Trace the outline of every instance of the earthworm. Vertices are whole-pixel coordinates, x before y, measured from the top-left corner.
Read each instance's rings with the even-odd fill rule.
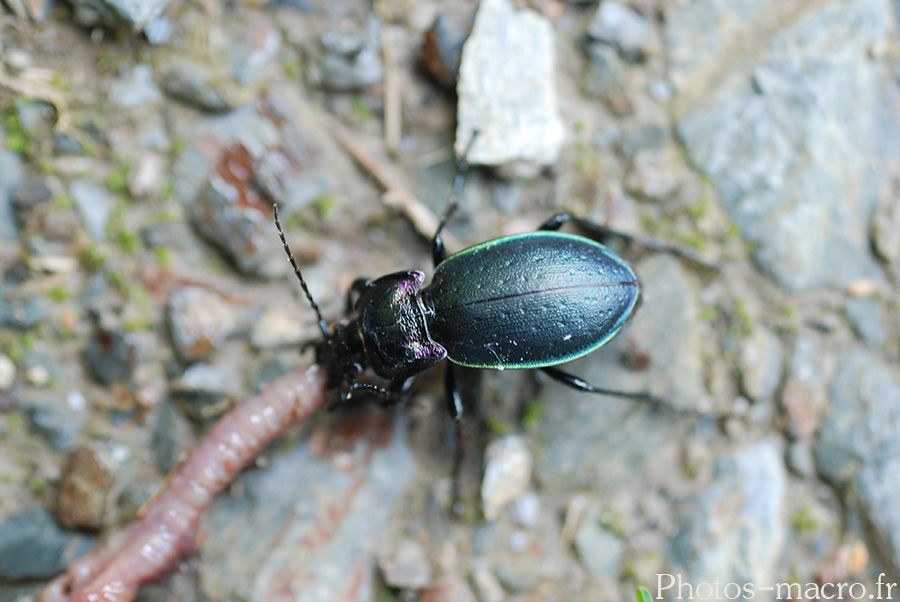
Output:
[[[324,372],[315,365],[305,370],[296,370],[268,384],[260,394],[237,405],[215,424],[183,463],[173,469],[158,491],[145,505],[139,518],[108,540],[103,547],[71,563],[66,572],[48,584],[38,602],[128,602],[133,599],[139,586],[168,572],[175,564],[193,551],[199,519],[214,497],[275,438],[310,415],[324,403]]]

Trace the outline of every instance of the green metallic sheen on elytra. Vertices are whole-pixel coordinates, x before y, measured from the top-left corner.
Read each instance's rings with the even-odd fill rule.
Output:
[[[436,268],[431,284],[420,291],[419,297],[425,309],[427,328],[431,339],[444,347],[451,361],[469,367],[499,369],[539,368],[551,366],[578,358],[602,346],[618,333],[635,310],[640,296],[639,281],[631,267],[600,243],[578,236],[548,230],[495,239],[466,249],[448,258]]]

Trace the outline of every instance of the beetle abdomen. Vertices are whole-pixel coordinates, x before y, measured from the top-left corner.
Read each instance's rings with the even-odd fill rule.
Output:
[[[639,283],[631,267],[598,243],[582,237],[556,232],[536,232],[496,239],[464,250],[448,258],[437,267],[431,284],[420,292],[427,314],[430,338],[445,347],[452,362],[467,366],[483,368],[539,368],[575,359],[603,345],[621,329],[635,309],[639,296]]]

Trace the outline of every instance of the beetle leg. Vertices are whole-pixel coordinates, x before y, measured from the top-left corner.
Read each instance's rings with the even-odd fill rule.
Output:
[[[432,252],[434,267],[436,267],[443,262],[447,255],[443,240],[441,234],[447,223],[458,207],[458,198],[464,181],[466,165],[463,159],[460,164],[458,173],[454,179],[453,190],[446,206],[441,216],[438,227],[432,240]]]
[[[668,411],[701,419],[719,421],[721,418],[694,409],[677,406],[666,400],[645,392],[618,391],[597,387],[573,375],[552,367],[545,367],[539,369],[555,380],[573,389],[583,392],[613,396],[647,402],[657,409]]]
[[[353,381],[350,386],[346,396],[347,400],[352,399],[354,392],[359,391],[364,391],[379,398],[379,403],[382,403],[386,400],[390,399],[391,395],[388,389],[370,383]]]
[[[388,387],[383,387],[369,383],[353,381],[350,385],[349,389],[346,393],[345,401],[351,399],[354,391],[364,391],[377,397],[377,403],[384,408],[395,404],[401,401],[403,396],[410,388],[415,378],[410,378],[391,381]]]
[[[464,451],[464,435],[462,425],[462,419],[464,410],[455,372],[454,365],[448,362],[445,373],[444,385],[448,410],[453,421],[456,446],[454,452],[454,457],[452,489],[452,511],[457,516],[461,516],[464,510],[461,495],[460,482]]]
[[[365,288],[371,281],[365,278],[356,278],[347,291],[345,310],[345,314],[350,315],[356,308],[356,304],[359,298],[358,295],[360,295]],[[354,300],[354,295],[358,296]]]
[[[561,213],[553,216],[541,224],[538,229],[542,230],[557,231],[567,222],[573,223],[601,239],[615,237],[623,240],[626,244],[642,247],[649,250],[671,254],[705,269],[719,271],[720,267],[718,263],[707,261],[691,250],[675,245],[666,244],[651,238],[635,236],[586,219],[574,216],[568,213]]]
[[[468,167],[467,155],[474,141],[478,136],[478,131],[475,131],[463,155],[460,159],[456,176],[455,176],[451,195],[441,216],[439,223],[432,241],[432,251],[434,267],[436,267],[446,259],[447,254],[444,245],[441,233],[449,220],[458,207],[458,202]]]

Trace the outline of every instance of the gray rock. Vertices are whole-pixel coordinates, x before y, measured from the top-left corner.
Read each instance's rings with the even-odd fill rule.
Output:
[[[827,402],[827,378],[830,358],[827,352],[818,341],[810,338],[802,337],[797,339],[790,362],[781,397],[781,403],[786,413],[788,433],[793,437],[802,439],[811,437],[816,431],[820,422],[820,415]]]
[[[157,420],[153,430],[152,439],[152,448],[154,463],[161,474],[167,474],[176,466],[187,448],[183,445],[189,425],[176,406],[165,399],[159,406],[157,413]]]
[[[268,148],[256,158],[253,166],[255,183],[269,199],[278,204],[279,210],[284,215],[288,215],[308,205],[316,199],[329,193],[330,185],[320,152],[310,144],[305,136],[289,123],[282,126],[284,144],[277,147]]]
[[[720,458],[716,462],[714,480],[708,488],[684,503],[680,528],[670,542],[674,572],[684,572],[684,582],[699,583],[730,582],[764,584],[774,583],[778,578],[788,578],[787,567],[780,563],[786,540],[787,530],[783,515],[787,479],[778,442],[767,440],[732,455]]]
[[[180,357],[187,361],[194,361],[208,356],[216,350],[234,330],[237,324],[236,309],[218,295],[200,287],[186,286],[173,292],[168,302],[168,318],[174,346]]]
[[[255,19],[250,22],[242,36],[236,37],[228,52],[229,71],[238,83],[243,86],[254,84],[259,82],[268,75],[267,67],[272,63],[281,48],[281,35],[277,27],[268,19]]]
[[[463,46],[469,34],[470,26],[464,26],[451,16],[441,13],[436,18],[430,29],[425,33],[419,59],[424,69],[437,80],[440,85],[449,90],[455,90],[460,67]]]
[[[247,180],[237,181],[232,176],[234,171],[226,178],[217,172],[212,174],[190,207],[192,222],[200,234],[224,253],[237,269],[245,274],[263,277],[274,275],[268,271],[273,255],[279,251],[273,237],[269,236],[270,216],[265,213],[265,205],[259,194],[253,187],[249,178],[252,174],[244,170]],[[224,152],[220,164],[239,165],[243,160],[228,161],[228,157],[235,157],[234,149],[229,149]]]
[[[466,155],[469,163],[506,167],[518,175],[535,175],[540,168],[555,163],[560,153],[564,132],[556,97],[554,36],[551,23],[532,10],[516,10],[508,0],[485,0],[479,7],[472,33],[464,46],[458,88],[458,121],[455,150],[459,156]],[[475,130],[479,133],[470,146]]]
[[[693,424],[690,420],[674,418],[669,414],[652,410],[648,404],[628,399],[590,395],[548,382],[540,393],[545,405],[537,436],[543,443],[542,453],[537,454],[535,468],[537,478],[548,488],[562,490],[581,488],[608,490],[633,479],[659,462],[657,450],[664,443],[679,440]],[[703,372],[697,299],[680,263],[670,256],[655,255],[639,263],[636,270],[644,285],[644,302],[639,313],[623,333],[601,350],[562,368],[597,385],[624,391],[648,391],[684,408],[698,408],[704,399]],[[619,358],[623,350],[644,350],[652,354],[650,368],[640,372],[631,372],[622,367]]]
[[[225,114],[212,116],[193,116],[190,121],[182,122],[179,132],[180,137],[186,144],[186,148],[179,156],[174,166],[173,192],[175,197],[189,201],[195,199],[208,180],[209,175],[225,150],[236,143],[240,143],[252,148],[266,148],[280,143],[281,138],[280,129],[268,118],[260,113],[254,105],[248,104]],[[216,150],[220,153],[211,152],[211,148]]]
[[[375,538],[379,537],[394,503],[402,497],[414,470],[414,461],[405,440],[401,423],[385,445],[383,434],[369,434],[348,448],[346,439],[327,456],[327,436],[316,444],[303,444],[275,457],[265,469],[243,473],[237,481],[240,493],[218,497],[201,521],[201,529],[206,533],[202,565],[198,568],[201,583],[210,597],[217,599],[232,597],[257,600],[287,597],[312,602],[342,600],[361,602],[371,600],[374,560],[371,552]],[[329,417],[343,424],[361,418],[360,414],[337,411]],[[369,408],[377,417],[380,410]]]
[[[845,305],[845,312],[854,330],[866,344],[874,346],[883,345],[887,337],[881,305],[873,296],[866,298],[849,298]]]
[[[665,147],[670,137],[664,126],[657,124],[649,124],[633,128],[624,132],[618,148],[619,152],[627,159],[632,159],[639,153],[643,152],[660,150]]]
[[[145,36],[150,44],[155,45],[160,45],[168,43],[171,39],[173,28],[172,21],[163,16],[154,19],[144,26],[143,30]]]
[[[574,543],[575,549],[582,564],[588,571],[594,579],[606,579],[618,577],[621,571],[622,556],[624,549],[624,542],[617,536],[601,525],[598,520],[597,512],[587,512],[575,534]]]
[[[11,195],[21,182],[25,175],[23,164],[19,155],[3,147],[0,151],[0,190],[7,194]]]
[[[755,244],[754,260],[783,286],[796,291],[826,285],[843,285],[856,278],[878,276],[877,265],[869,251],[868,228],[882,175],[875,166],[889,163],[897,156],[900,127],[886,108],[886,65],[870,57],[870,47],[888,38],[889,8],[887,0],[840,0],[820,5],[779,30],[752,56],[760,59],[743,61],[711,89],[708,83],[718,61],[736,51],[730,45],[748,35],[761,18],[773,20],[772,12],[788,6],[773,0],[748,3],[705,0],[688,4],[667,14],[666,29],[672,76],[683,111],[677,127],[693,160],[716,184],[727,210],[745,238]]]
[[[587,33],[590,38],[600,41],[615,47],[622,56],[628,60],[639,61],[648,56],[658,54],[661,50],[661,44],[656,29],[639,13],[615,0],[602,0],[588,27]]]
[[[57,498],[56,509],[57,517],[64,526],[71,528],[97,529],[108,524],[107,514],[112,501],[112,492],[116,483],[115,464],[109,454],[96,445],[77,448],[68,455],[62,468]]]
[[[815,477],[816,473],[815,460],[811,443],[807,438],[794,442],[789,445],[787,452],[787,464],[791,471],[799,477],[811,479]]]
[[[738,356],[738,367],[743,393],[752,399],[758,401],[769,397],[774,394],[780,382],[782,373],[783,352],[779,338],[770,330],[760,325],[755,325],[752,334],[741,341]]]
[[[92,333],[85,351],[85,360],[90,374],[98,382],[102,384],[109,384],[130,379],[133,373],[137,358],[137,349],[132,336],[123,330],[112,328],[106,328],[98,322]]]
[[[284,112],[289,109],[274,94],[269,100],[267,118],[263,118],[252,109],[233,121],[231,116],[206,123],[194,132],[199,147],[193,149],[177,168],[192,171],[176,181],[176,187],[186,192],[199,186],[189,209],[192,221],[200,234],[221,249],[240,271],[260,277],[269,277],[284,273],[285,265],[277,236],[271,236],[272,202],[278,203],[282,219],[321,195],[329,188],[318,154],[297,130],[297,124]],[[203,140],[205,127],[218,121],[223,129],[212,134],[212,140]],[[215,165],[208,164],[208,158],[217,143],[222,143]],[[197,182],[197,170],[206,175],[205,181]],[[233,136],[238,140],[228,143]]]
[[[227,82],[220,77],[216,77],[209,66],[196,63],[192,61],[179,59],[168,63],[164,68],[160,77],[160,87],[168,96],[213,113],[220,113],[230,111],[235,106],[236,91],[231,88],[227,87]]]
[[[18,229],[16,225],[15,213],[8,194],[4,191],[0,190],[0,237],[12,241],[17,240],[18,236]]]
[[[80,141],[70,134],[62,132],[56,132],[53,137],[54,153],[61,155],[80,155],[85,151]]]
[[[154,81],[153,69],[148,65],[134,65],[130,71],[123,77],[114,81],[110,88],[109,98],[114,104],[126,109],[131,109],[157,103],[163,99],[162,94]]]
[[[825,416],[815,448],[816,461],[820,472],[844,491],[847,503],[857,507],[871,528],[867,531],[874,540],[870,546],[883,551],[884,559],[896,571],[900,565],[900,510],[896,502],[900,492],[900,386],[895,376],[885,363],[862,348],[852,348],[841,355],[831,389],[831,406]]]
[[[34,508],[24,510],[5,519],[0,526],[0,580],[48,579],[63,571],[72,559],[88,552],[91,546],[91,539],[85,535],[63,530],[50,512],[42,508]]]
[[[431,580],[431,569],[424,549],[417,543],[406,538],[397,543],[396,547],[391,554],[379,559],[379,565],[385,583],[391,587],[405,589],[424,589]]]
[[[600,98],[613,113],[619,117],[630,115],[633,111],[633,104],[626,91],[624,65],[616,52],[612,47],[599,43],[588,43],[585,48],[586,53],[589,60],[587,72],[582,83],[585,93]]]
[[[30,295],[14,294],[13,288],[8,285],[0,285],[0,325],[18,328],[30,328],[42,322],[46,318],[47,312],[46,305],[41,298]]]
[[[16,154],[4,148],[0,150],[0,237],[10,240],[17,240],[18,231],[14,217],[14,213],[10,197],[19,184],[24,175],[21,159]]]
[[[383,66],[381,62],[381,29],[380,20],[373,16],[369,21],[362,35],[332,31],[322,36],[321,43],[325,53],[318,65],[318,70],[311,73],[312,83],[334,91],[361,91],[381,81],[383,77]]]
[[[126,182],[129,194],[135,199],[146,198],[159,198],[163,193],[167,184],[168,174],[168,162],[166,157],[159,153],[148,151],[142,151],[135,155],[133,163],[130,168]]]
[[[135,30],[139,30],[161,15],[167,7],[171,4],[172,0],[74,0],[72,4],[74,11],[74,19],[78,24],[90,27],[103,24],[115,27],[124,24],[128,25]]]
[[[240,382],[234,370],[202,363],[196,363],[189,367],[181,376],[170,383],[170,393],[172,398],[179,406],[186,417],[201,425],[209,424],[230,409],[241,392]]]
[[[31,215],[34,209],[40,204],[52,199],[52,194],[43,177],[38,176],[31,176],[24,178],[15,189],[11,197],[11,200],[17,221],[21,225],[25,223]]]
[[[70,186],[70,195],[81,216],[86,229],[90,236],[96,241],[101,241],[106,238],[107,228],[111,213],[116,201],[107,188],[89,180],[75,180]]]
[[[508,435],[490,443],[486,449],[484,458],[485,466],[481,490],[482,506],[485,519],[489,521],[496,520],[507,505],[524,493],[530,484],[533,459],[525,439],[515,435]]]
[[[56,449],[61,450],[67,450],[73,447],[81,427],[71,412],[64,408],[61,403],[53,401],[40,403],[26,407],[24,411],[29,429],[36,434],[42,437]]]

